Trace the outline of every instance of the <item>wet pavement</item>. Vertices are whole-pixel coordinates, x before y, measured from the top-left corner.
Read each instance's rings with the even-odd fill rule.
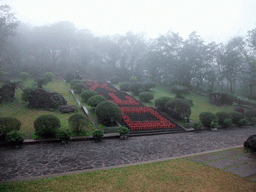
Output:
[[[161,135],[131,137],[127,140],[111,139],[106,139],[99,143],[92,141],[86,141],[72,142],[67,145],[60,145],[59,143],[24,145],[19,149],[13,149],[9,147],[0,147],[0,181],[8,181],[32,178],[36,176],[51,176],[49,175],[75,171],[110,167],[112,166],[123,165],[147,161],[152,161],[172,157],[177,157],[190,154],[227,148],[242,145],[249,136],[256,133],[256,127],[246,127],[244,128],[237,128],[226,130],[218,130],[217,132],[205,131],[198,133],[193,132]],[[223,163],[224,164],[232,164],[232,161]],[[212,163],[210,158],[210,161],[205,160],[205,162]],[[234,167],[233,172],[236,171]]]

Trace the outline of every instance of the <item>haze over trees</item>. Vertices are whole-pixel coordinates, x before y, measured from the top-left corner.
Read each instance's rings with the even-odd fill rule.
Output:
[[[35,27],[28,24],[20,23],[15,17],[8,5],[2,5],[0,9],[0,71],[8,72],[8,78],[15,78],[19,76],[22,71],[28,73],[33,77],[43,76],[47,72],[53,72],[57,78],[64,78],[66,73],[78,71],[86,79],[109,80],[112,76],[117,76],[123,81],[128,81],[131,76],[135,76],[139,79],[147,74],[151,79],[160,84],[171,85],[182,85],[191,89],[205,91],[214,90],[227,92],[237,94],[256,99],[256,94],[255,90],[256,84],[256,28],[249,31],[246,37],[237,36],[232,38],[225,44],[218,44],[214,42],[206,43],[196,31],[192,32],[185,40],[177,33],[169,31],[165,34],[160,35],[154,39],[149,39],[143,34],[136,34],[130,31],[123,35],[118,34],[111,36],[96,36],[86,29],[77,29],[74,24],[68,21],[61,21],[45,26]]]

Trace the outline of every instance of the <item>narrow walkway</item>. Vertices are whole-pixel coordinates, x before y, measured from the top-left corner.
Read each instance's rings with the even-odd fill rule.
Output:
[[[199,133],[192,133],[194,132],[150,136],[132,137],[127,140],[112,139],[106,140],[100,143],[96,143],[92,141],[73,142],[65,146],[58,144],[23,145],[21,149],[12,149],[8,147],[0,147],[0,181],[23,179],[27,179],[31,177],[48,175],[75,171],[109,167],[111,166],[122,165],[141,162],[144,161],[152,161],[170,157],[174,157],[207,151],[220,149],[242,145],[249,136],[256,133],[256,127],[247,127],[243,128],[228,130],[219,130],[216,132],[206,131]]]

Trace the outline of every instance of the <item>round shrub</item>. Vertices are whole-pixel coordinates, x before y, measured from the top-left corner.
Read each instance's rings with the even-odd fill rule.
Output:
[[[100,102],[106,101],[108,100],[104,97],[99,95],[96,95],[91,97],[87,100],[87,104],[92,107],[96,107]]]
[[[157,85],[155,83],[150,81],[147,81],[143,83],[143,90],[146,91],[150,91],[150,89],[155,87]]]
[[[69,83],[74,79],[76,78],[75,74],[74,74],[70,72],[66,74],[65,77],[66,82]]]
[[[240,119],[238,122],[238,125],[239,127],[244,126],[248,124],[248,120],[243,118],[244,119]]]
[[[191,113],[191,108],[189,104],[188,104],[186,100],[182,99],[174,99],[172,100],[167,102],[165,106],[165,110],[174,117],[174,118],[179,119],[186,117],[188,119],[190,117]]]
[[[233,111],[235,112],[230,112],[230,114],[231,114],[233,118],[232,119],[232,123],[237,124],[235,125],[239,125],[239,120],[244,118],[244,117],[241,113],[237,112]]]
[[[44,138],[55,138],[58,129],[61,126],[59,118],[51,114],[45,114],[47,115],[42,115],[37,118],[34,122],[34,126],[36,134],[37,135]]]
[[[71,116],[70,116],[68,120],[68,122],[71,128],[74,133],[82,133],[86,131],[86,127],[87,129],[91,124],[91,123],[88,117],[82,114],[75,114]]]
[[[211,123],[215,121],[217,121],[217,116],[214,114],[210,112],[202,112],[201,114],[200,112],[199,118],[202,124],[206,127],[210,128]]]
[[[49,82],[53,80],[54,74],[51,72],[46,72],[45,75],[46,80]]]
[[[154,98],[154,95],[152,93],[148,92],[141,92],[140,94],[139,92],[139,97],[141,101],[146,102],[148,102]]]
[[[215,114],[218,118],[218,124],[223,125],[225,124],[223,124],[225,119],[231,119],[232,121],[232,115],[230,113],[226,112],[218,112]]]
[[[4,139],[5,139],[6,134],[9,132],[16,130],[16,131],[20,130],[21,125],[21,121],[19,119],[12,117],[0,117],[0,137]]]
[[[224,125],[226,127],[230,127],[232,124],[232,119],[231,118],[227,118],[223,120],[222,125]]]
[[[251,121],[253,119],[251,118],[256,118],[256,110],[249,110],[251,111],[247,111],[245,114],[245,115],[247,119],[247,120]]]
[[[143,86],[141,83],[134,83],[130,85],[130,89],[134,95],[138,96],[140,91],[141,91],[141,90]]]
[[[116,76],[115,76],[111,78],[110,81],[112,84],[118,84],[120,82],[120,78]]]
[[[122,91],[126,91],[126,92],[130,91],[130,85],[132,84],[128,83],[122,83],[120,86],[120,90]]]
[[[24,139],[23,135],[20,131],[14,130],[12,131],[7,133],[6,136],[5,140],[8,142],[11,142],[22,143]]]
[[[133,76],[130,78],[130,81],[133,83],[137,83],[138,82],[138,78]]]
[[[34,88],[27,87],[29,88],[25,88],[22,93],[22,101],[26,102],[30,102],[29,101],[33,96],[36,89]]]
[[[158,98],[155,100],[155,107],[159,109],[164,110],[166,103],[171,100],[171,98],[166,96]]]
[[[23,81],[27,80],[29,75],[28,73],[24,72],[23,72],[20,74]]]
[[[81,94],[81,92],[87,88],[86,85],[85,85],[82,83],[76,83],[73,87],[74,92],[80,94]]]
[[[114,122],[116,121],[120,121],[122,117],[122,113],[121,110],[118,105],[115,104],[109,101],[104,101],[100,103],[99,103],[96,108],[96,114],[99,121],[100,122],[104,125],[106,126],[110,126],[116,123]]]
[[[87,91],[83,91],[81,95],[81,97],[84,103],[87,103],[88,99],[93,96],[97,95],[99,94],[95,91],[91,90],[85,90]]]
[[[175,85],[172,89],[172,91],[175,95],[176,93],[176,98],[179,98],[183,96],[181,95],[189,94],[189,89],[187,87],[179,85]]]
[[[74,85],[78,83],[84,83],[82,81],[77,79],[73,79],[70,83],[71,88],[73,88]]]

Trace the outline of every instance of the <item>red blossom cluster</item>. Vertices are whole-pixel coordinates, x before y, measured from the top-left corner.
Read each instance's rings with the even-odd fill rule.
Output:
[[[128,126],[131,130],[137,130],[150,129],[169,128],[173,128],[176,126],[173,124],[168,120],[162,116],[157,112],[151,108],[143,107],[121,107],[121,110],[123,114],[122,117],[124,121]],[[127,113],[149,113],[153,116],[159,120],[160,121],[142,121],[144,122],[139,121],[133,122],[128,115],[124,114]]]
[[[117,97],[114,93],[108,93],[111,98],[112,98],[114,99],[109,101],[113,102],[118,105],[139,105],[139,103],[137,102],[129,96],[125,96],[125,98],[128,100],[122,100]]]
[[[88,82],[86,84],[92,87],[88,88],[91,90],[94,90],[99,87],[99,86],[98,82],[94,81],[92,83]]]
[[[115,92],[118,90],[108,87],[108,84],[103,84],[99,86],[102,88],[104,88],[110,91]]]

